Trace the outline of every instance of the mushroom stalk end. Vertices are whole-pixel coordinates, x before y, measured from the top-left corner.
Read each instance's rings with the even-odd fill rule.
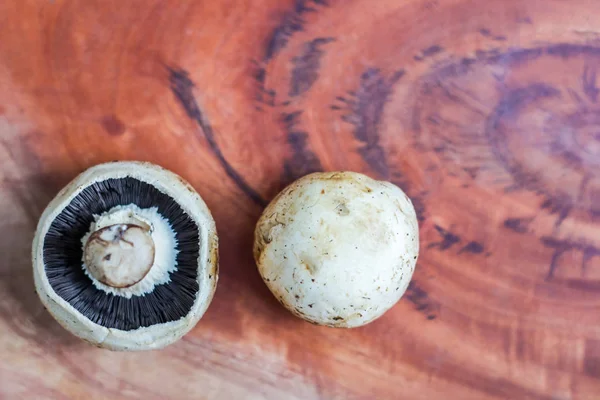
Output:
[[[91,234],[84,248],[84,260],[86,268],[93,277],[106,285],[117,288],[125,288],[134,285],[145,277],[154,263],[155,250],[153,241],[147,226],[143,226],[131,224],[115,224],[100,229]]]

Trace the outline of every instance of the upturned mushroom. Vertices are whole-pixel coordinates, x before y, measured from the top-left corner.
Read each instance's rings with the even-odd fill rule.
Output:
[[[410,199],[400,188],[388,182],[377,181],[356,172],[328,172],[311,174],[301,178],[284,189],[265,209],[256,226],[255,232],[254,255],[260,275],[275,297],[293,314],[315,324],[336,327],[358,327],[377,319],[397,303],[405,292],[412,277],[419,253],[419,230],[415,210]]]
[[[50,202],[39,221],[32,249],[35,286],[39,297],[52,316],[66,329],[80,338],[97,346],[114,350],[142,350],[163,348],[179,339],[193,328],[206,311],[213,297],[218,282],[218,239],[214,221],[208,208],[198,193],[179,176],[156,165],[142,162],[112,162],[92,167],[75,178]]]

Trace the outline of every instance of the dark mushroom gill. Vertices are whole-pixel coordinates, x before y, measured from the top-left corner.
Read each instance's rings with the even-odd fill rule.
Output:
[[[199,231],[197,225],[182,209],[175,200],[149,184],[133,178],[129,177],[118,179],[110,179],[92,184],[79,193],[62,211],[54,220],[45,236],[43,255],[46,274],[53,290],[79,312],[92,321],[107,328],[114,328],[126,331],[177,320],[187,315],[193,306],[199,288],[197,280],[197,262],[199,255]],[[82,266],[82,250],[81,239],[89,230],[94,214],[98,215],[116,206],[134,204],[141,208],[157,207],[159,213],[168,220],[176,235],[178,255],[176,271],[170,273],[170,282],[155,286],[153,292],[140,296],[133,296],[129,299],[107,293],[96,288],[89,277],[84,272]]]

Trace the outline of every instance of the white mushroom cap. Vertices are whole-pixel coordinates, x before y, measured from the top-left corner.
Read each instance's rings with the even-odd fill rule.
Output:
[[[143,162],[113,162],[95,166],[83,172],[70,183],[50,202],[39,221],[32,250],[35,286],[41,301],[57,321],[71,333],[97,346],[114,350],[134,350],[159,349],[176,341],[192,329],[204,314],[212,300],[218,282],[218,240],[215,224],[209,209],[196,191],[179,176],[158,166]],[[132,329],[119,329],[93,321],[72,304],[73,300],[81,302],[81,296],[74,296],[70,303],[59,292],[67,293],[70,288],[52,282],[58,273],[44,262],[51,257],[51,253],[65,250],[49,248],[48,235],[58,218],[64,226],[72,220],[74,227],[77,222],[68,208],[90,194],[85,191],[97,184],[124,178],[132,179],[151,186],[161,195],[174,200],[181,219],[189,222],[193,232],[181,237],[184,241],[194,240],[192,244],[186,243],[185,251],[173,247],[180,247],[169,221],[154,208],[141,208],[132,203],[110,208],[102,215],[94,215],[88,234],[80,236],[81,261],[75,260],[72,266],[63,266],[59,278],[68,277],[71,273],[86,281],[87,289],[110,299],[120,297],[121,304],[132,299],[148,299],[156,288],[174,284],[174,272],[182,267],[177,264],[178,254],[193,248],[197,258],[191,260],[191,271],[185,272],[198,289],[196,293],[187,293],[190,308],[178,303],[180,313],[185,309],[185,316],[166,315],[167,322],[147,324]],[[101,197],[88,199],[93,204],[105,204],[113,193],[104,185]],[[139,263],[119,272],[114,270],[116,258],[124,265],[134,260]],[[148,318],[153,319],[155,308],[144,310]],[[97,243],[98,235],[109,244],[104,248]],[[125,317],[113,314],[112,321],[122,321]],[[148,193],[141,193],[141,197],[149,198]],[[153,264],[148,272],[147,263]],[[113,237],[116,229],[120,235]],[[86,266],[86,262],[95,265]]]
[[[307,175],[288,186],[266,208],[257,224],[255,232],[254,255],[261,276],[276,298],[295,315],[315,324],[337,327],[356,327],[369,323],[382,315],[400,299],[406,290],[414,271],[419,251],[418,221],[412,202],[400,188],[388,182],[376,181],[362,174],[351,172],[326,172]]]

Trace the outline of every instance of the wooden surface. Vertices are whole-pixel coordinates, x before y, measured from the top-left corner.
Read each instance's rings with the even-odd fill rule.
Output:
[[[5,0],[0,3],[0,189],[0,399],[539,399],[552,400],[600,398],[600,85],[597,76],[600,65],[599,2],[582,0],[443,0],[216,0],[212,1],[118,0]],[[44,311],[33,290],[30,249],[34,227],[43,208],[64,184],[90,165],[114,159],[150,160],[181,174],[200,192],[215,215],[221,242],[221,277],[214,302],[199,325],[180,342],[161,352],[122,354],[95,349],[71,337]],[[288,182],[311,171],[349,169],[398,183],[414,200],[420,215],[422,251],[412,285],[400,303],[376,323],[354,331],[319,328],[294,318],[276,303],[260,279],[251,257],[252,229],[264,205]]]

